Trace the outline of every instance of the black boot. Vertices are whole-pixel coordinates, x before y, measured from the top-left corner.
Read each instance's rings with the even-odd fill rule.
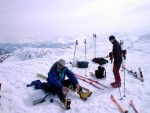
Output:
[[[71,101],[70,99],[65,99],[61,101],[61,102],[63,106],[66,110],[70,109]]]

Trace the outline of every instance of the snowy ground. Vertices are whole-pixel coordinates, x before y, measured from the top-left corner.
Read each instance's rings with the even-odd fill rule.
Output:
[[[114,81],[112,70],[112,65],[110,62],[104,66],[107,72],[107,78],[104,80],[95,79],[109,87],[109,89],[104,88],[104,90],[98,89],[84,82],[79,80],[81,85],[88,88],[93,92],[90,98],[86,101],[82,101],[76,93],[69,92],[68,96],[72,101],[71,110],[64,110],[61,105],[56,95],[47,98],[47,101],[38,105],[32,105],[32,101],[44,96],[44,93],[40,90],[36,90],[32,87],[26,87],[26,85],[35,80],[39,79],[36,75],[38,72],[47,76],[47,74],[52,64],[60,58],[65,58],[68,63],[67,65],[72,71],[84,76],[85,76],[85,69],[81,69],[74,67],[73,70],[69,63],[73,58],[74,49],[74,45],[70,48],[60,49],[62,48],[56,49],[48,49],[52,52],[47,56],[40,58],[24,59],[23,54],[10,57],[7,60],[0,64],[0,83],[2,84],[2,88],[0,93],[2,97],[0,99],[0,113],[60,113],[65,113],[63,112],[70,113],[120,113],[120,112],[114,103],[110,100],[110,96],[112,93],[120,105],[131,113],[135,113],[129,104],[131,98],[134,102],[136,107],[140,113],[149,113],[150,109],[150,92],[149,87],[150,79],[149,75],[150,71],[149,69],[150,59],[149,61],[150,55],[150,39],[144,39],[130,40],[130,38],[124,42],[124,46],[127,50],[127,58],[125,62],[125,66],[129,69],[137,70],[141,66],[144,76],[144,82],[139,81],[135,77],[131,75],[126,72],[126,86],[125,93],[126,97],[123,97],[124,93],[124,72],[120,70],[121,77],[122,81],[121,94],[124,100],[120,100],[119,89],[113,89],[109,84]],[[94,79],[96,78],[90,76],[88,72],[93,72],[99,66],[91,62],[91,60],[94,56],[94,49],[92,41],[87,41],[87,52],[86,57],[89,62],[89,66],[86,70],[87,77]],[[106,56],[111,50],[112,46],[109,41],[105,40],[101,42],[97,42],[97,56],[102,57]],[[84,60],[85,56],[84,51],[84,44],[82,41],[77,47],[76,56],[79,60]],[[54,102],[52,103],[49,102],[50,98],[54,98]],[[40,49],[34,49],[34,51],[38,51]],[[45,80],[40,79],[41,81]]]

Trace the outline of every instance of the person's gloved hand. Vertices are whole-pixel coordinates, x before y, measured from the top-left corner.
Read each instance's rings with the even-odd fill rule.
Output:
[[[122,50],[122,55],[124,59],[125,61],[126,59],[126,50]]]
[[[111,52],[110,51],[109,56],[112,64],[113,60],[113,53]]]

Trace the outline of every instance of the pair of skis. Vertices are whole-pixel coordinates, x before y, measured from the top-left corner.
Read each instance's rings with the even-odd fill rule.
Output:
[[[101,86],[107,88],[109,89],[110,88],[106,86],[98,81],[85,77],[82,76],[78,74],[74,73],[77,78],[83,81],[88,83],[97,88],[103,90],[103,88],[99,87]],[[97,85],[101,85],[99,86]]]
[[[111,99],[116,105],[122,113],[129,113],[127,112],[129,111],[125,110],[124,109],[116,100],[113,95],[111,95]],[[139,113],[135,107],[135,106],[132,100],[130,102],[131,107],[134,109],[135,113]]]
[[[142,82],[144,82],[144,79],[142,71],[140,67],[138,69],[140,76],[139,78],[138,74],[139,73],[132,70],[126,69],[128,68],[123,67],[123,69],[127,70],[128,72],[129,73],[133,75],[135,77]]]
[[[40,104],[38,103],[43,103],[47,97],[51,95],[51,93],[47,93],[45,97],[37,100],[33,101],[33,105]],[[45,80],[47,80],[47,77],[41,74],[37,74],[37,76]],[[69,104],[69,101],[67,106],[64,106],[63,103],[62,104],[63,106],[66,110],[70,109],[71,99]],[[75,90],[72,85],[71,87],[70,85],[69,89],[74,92],[76,92],[76,88]],[[87,92],[91,91],[90,90],[86,88],[81,86],[81,88]],[[53,100],[53,99],[51,99],[50,101],[52,104]],[[84,99],[83,98],[83,100],[84,100]],[[86,99],[85,98],[85,100],[86,100]]]
[[[41,74],[37,74],[37,76],[45,80],[47,80],[47,77]],[[75,89],[74,88],[70,86],[69,88],[70,90],[75,92]],[[90,90],[86,88],[82,86],[81,86],[83,90],[88,91]]]

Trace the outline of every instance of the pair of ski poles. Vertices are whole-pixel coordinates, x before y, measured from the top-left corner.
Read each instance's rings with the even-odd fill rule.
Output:
[[[78,40],[76,40],[74,53],[73,59],[73,63],[74,63],[75,55],[76,51],[76,47],[78,44]],[[84,43],[85,45],[85,62],[86,60],[86,38]],[[86,67],[85,69],[85,77],[86,75]],[[72,65],[72,70],[73,68],[73,64]]]

